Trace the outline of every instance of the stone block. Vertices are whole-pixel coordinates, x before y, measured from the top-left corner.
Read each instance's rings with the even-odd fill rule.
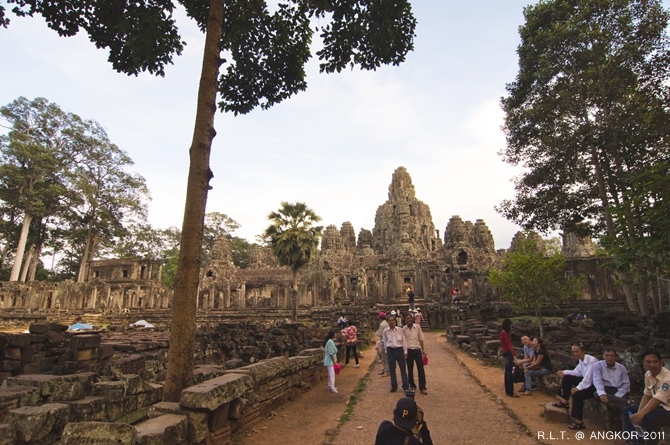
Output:
[[[118,376],[126,374],[140,374],[145,370],[146,358],[138,354],[135,354],[109,362],[104,370],[106,375]]]
[[[0,445],[15,445],[16,439],[15,432],[11,425],[2,423],[0,423]]]
[[[67,339],[67,338],[63,333],[55,331],[47,331],[46,336],[45,344],[50,347],[60,345],[64,345]]]
[[[95,396],[99,396],[103,397],[110,402],[123,402],[125,395],[125,383],[122,381],[106,381],[104,382],[99,382],[93,385],[93,389],[92,394]]]
[[[7,348],[17,348],[21,349],[29,346],[30,342],[30,334],[7,334],[5,338],[6,338],[7,342]]]
[[[54,403],[51,403],[39,406],[31,406],[21,407],[8,412],[5,418],[5,423],[12,425],[15,431],[18,440],[24,442],[36,442],[49,437],[58,435],[67,423],[69,414],[69,406],[65,404]]]
[[[565,408],[554,407],[551,402],[544,405],[544,415],[547,420],[555,422],[564,423],[569,423],[570,417],[568,412]]]
[[[0,387],[0,422],[3,421],[5,414],[10,410],[24,406],[37,406],[41,401],[39,390],[36,388],[21,387],[17,386],[15,387]]]
[[[255,386],[285,375],[289,373],[291,368],[291,362],[285,357],[275,357],[270,359],[264,360],[257,363],[245,366],[234,371],[248,373],[253,379]]]
[[[74,422],[66,425],[61,439],[59,445],[137,445],[137,431],[133,426],[121,423],[97,422],[84,422],[74,423]]]
[[[62,324],[52,323],[32,323],[28,329],[31,334],[43,334],[49,331],[64,332],[68,330],[68,326]]]
[[[107,401],[102,397],[97,397],[89,396],[80,400],[65,402],[66,404],[70,406],[70,413],[69,422],[75,422],[102,421],[106,420],[105,406]]]
[[[607,403],[603,403],[598,397],[592,397],[594,398],[587,399],[584,404],[584,418],[586,421],[594,423],[604,430],[609,431],[620,431],[622,422],[621,415],[621,409]]]
[[[50,396],[61,384],[73,382],[77,382],[82,383],[85,389],[90,388],[95,374],[91,373],[81,373],[77,374],[56,375],[36,374],[27,374],[8,378],[3,385],[8,387],[13,386],[22,386],[35,387],[39,388],[41,396]]]
[[[146,420],[134,426],[137,432],[137,445],[179,445],[186,442],[188,430],[188,420],[185,415],[169,414],[165,414],[158,417]]]
[[[8,372],[10,373],[18,371],[21,367],[21,362],[17,360],[0,360],[0,371],[3,372]]]
[[[212,411],[240,396],[253,387],[254,383],[252,377],[248,375],[240,374],[230,373],[187,388],[182,391],[181,397],[179,402],[182,407],[192,409],[204,409]]]
[[[71,337],[69,344],[69,347],[75,349],[85,349],[96,348],[100,346],[101,342],[101,334],[76,334]]]
[[[150,417],[157,417],[164,414],[177,414],[186,415],[186,412],[182,409],[178,403],[162,401],[152,405],[149,413]]]
[[[163,386],[159,384],[149,384],[150,388],[149,392],[145,392],[137,394],[138,406],[149,406],[161,401],[163,392]]]
[[[153,389],[150,385],[143,380],[139,375],[133,374],[120,375],[120,379],[125,382],[126,394],[133,394],[133,395],[146,392],[152,391]]]
[[[131,411],[126,411],[121,417],[116,420],[116,422],[131,424],[135,424],[148,418],[149,418],[150,407],[139,407],[138,409]]]
[[[230,402],[222,405],[214,411],[210,413],[208,421],[208,427],[210,431],[214,431],[218,430],[222,428],[229,428],[228,415],[230,406]]]
[[[94,359],[96,357],[97,349],[95,348],[90,348],[86,349],[81,349],[77,350],[75,360],[80,361],[86,361]]]
[[[79,400],[85,398],[85,391],[84,384],[80,382],[62,382],[54,388],[49,398],[50,401],[54,402]]]
[[[229,427],[225,429],[221,429],[216,431],[210,432],[207,438],[206,445],[232,445],[232,434],[231,436],[232,431]]]
[[[10,360],[20,360],[21,358],[21,349],[19,348],[6,348],[1,352],[0,353],[0,357]]]
[[[202,412],[189,411],[187,414],[188,422],[188,441],[191,443],[200,443],[206,439],[209,433],[208,422],[208,413]]]

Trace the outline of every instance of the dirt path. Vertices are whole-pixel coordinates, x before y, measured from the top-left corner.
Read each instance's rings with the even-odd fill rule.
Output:
[[[435,444],[493,444],[500,443],[520,445],[533,444],[565,444],[578,442],[573,431],[567,429],[567,425],[548,422],[541,416],[544,403],[553,400],[551,396],[537,393],[527,398],[509,398],[504,395],[502,369],[486,365],[449,343],[443,333],[426,333],[426,347],[430,361],[426,369],[428,396],[417,393],[416,400],[426,413],[426,420]],[[339,395],[327,393],[325,380],[302,396],[277,410],[276,415],[257,424],[250,430],[236,436],[234,443],[240,445],[262,445],[276,443],[278,436],[288,442],[309,445],[321,445],[325,442],[368,445],[373,444],[378,426],[382,420],[391,419],[393,409],[402,392],[390,393],[389,377],[379,377],[380,364],[373,363],[374,350],[364,351],[360,368],[346,367],[336,379]],[[350,396],[364,376],[368,379],[365,390],[361,393],[348,421],[338,428],[339,419],[345,413]],[[589,434],[593,429],[584,430],[587,439],[581,442],[591,444],[611,444],[616,442],[588,440]],[[537,440],[544,434],[545,440]]]

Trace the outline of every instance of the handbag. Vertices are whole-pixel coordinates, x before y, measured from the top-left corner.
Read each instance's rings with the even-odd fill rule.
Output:
[[[335,363],[334,366],[334,370],[336,375],[339,375],[341,370],[341,365],[339,363]]]
[[[423,364],[424,366],[428,365],[428,359],[427,355],[423,355],[422,358]]]

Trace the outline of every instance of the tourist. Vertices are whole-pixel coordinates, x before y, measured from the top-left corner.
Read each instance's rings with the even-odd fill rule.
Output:
[[[574,392],[573,399],[571,416],[573,420],[568,427],[573,430],[586,428],[583,422],[583,406],[586,399],[593,397],[597,394],[601,402],[610,404],[620,410],[627,404],[628,397],[630,389],[630,383],[627,369],[621,364],[616,362],[617,354],[615,350],[610,347],[605,347],[603,355],[603,360],[599,361],[592,365],[592,386],[582,391]]]
[[[592,386],[592,370],[593,366],[598,360],[594,357],[586,353],[583,343],[577,342],[571,346],[571,350],[574,357],[578,359],[578,365],[572,370],[559,370],[556,374],[562,378],[559,390],[559,401],[553,403],[553,406],[568,409],[570,396],[580,391],[586,390]]]
[[[432,440],[426,423],[424,419],[424,412],[419,408],[414,400],[408,397],[399,399],[393,412],[393,422],[386,420],[381,423],[378,429],[374,445],[432,445]]]
[[[660,354],[656,351],[646,351],[641,356],[644,367],[647,370],[644,377],[644,391],[640,403],[626,406],[623,410],[623,430],[632,433],[636,427],[641,427],[643,431],[648,433],[659,432],[663,426],[670,426],[670,370],[664,367]],[[628,443],[644,443],[643,438],[638,435],[637,440],[632,439]],[[631,433],[630,438],[635,437]],[[658,441],[658,436],[654,442]]]
[[[406,319],[406,324],[403,328],[407,349],[407,369],[409,385],[411,389],[416,390],[413,371],[414,364],[416,364],[420,391],[422,394],[427,395],[425,372],[423,362],[423,358],[426,354],[424,343],[424,335],[420,326],[414,323],[414,318],[412,314],[407,314]]]
[[[335,365],[337,362],[337,348],[333,340],[335,334],[335,330],[329,330],[323,344],[324,350],[324,365],[327,369],[328,377],[328,389],[331,393],[338,394],[338,390],[335,386]]]
[[[412,288],[410,286],[408,289],[408,294],[407,292],[409,310],[412,311],[414,310],[415,304],[415,295]]]
[[[518,394],[514,393],[513,378],[512,367],[513,369],[514,358],[515,354],[510,335],[512,322],[507,318],[502,321],[502,329],[500,333],[500,347],[502,352],[502,356],[504,360],[504,383],[506,395],[510,397],[519,397]]]
[[[403,391],[407,391],[409,387],[406,369],[407,348],[405,338],[403,331],[400,327],[396,327],[396,317],[392,315],[387,318],[389,327],[384,330],[383,335],[383,339],[387,352],[387,356],[391,385],[390,392],[396,392],[398,387],[396,372],[396,364],[400,370]]]
[[[347,324],[347,320],[345,315],[343,313],[339,319],[338,319],[337,323],[340,329],[342,329],[346,328]]]
[[[421,309],[417,307],[414,316],[414,320],[415,324],[420,325],[423,319],[423,316],[420,310]]]
[[[523,368],[529,366],[535,359],[535,348],[529,336],[525,335],[521,337],[521,341],[523,345],[524,359],[518,359],[514,356],[514,364]]]
[[[401,327],[404,323],[404,315],[402,312],[400,307],[398,307],[395,314],[396,318],[396,322],[399,327]]]
[[[341,332],[346,342],[345,366],[348,366],[351,353],[352,353],[356,363],[354,367],[357,368],[359,367],[359,359],[357,351],[357,329],[353,321],[350,320],[348,323],[349,326],[341,331]]]
[[[452,287],[451,291],[452,299],[452,303],[457,306],[460,304],[460,295],[461,293],[458,287]]]
[[[536,353],[534,361],[524,369],[525,377],[524,390],[520,395],[528,396],[532,395],[532,379],[535,377],[541,377],[550,373],[551,373],[551,360],[541,338],[535,338],[533,341],[533,345]]]
[[[376,349],[380,360],[382,365],[382,369],[379,375],[384,376],[389,376],[388,368],[388,364],[386,350],[383,339],[383,333],[385,329],[389,327],[388,323],[386,320],[386,315],[383,311],[379,313],[379,317],[381,320],[379,327],[377,331],[378,340],[376,345]]]

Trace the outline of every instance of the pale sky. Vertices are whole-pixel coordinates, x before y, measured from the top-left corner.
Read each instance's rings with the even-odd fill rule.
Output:
[[[223,212],[242,225],[236,234],[251,241],[268,226],[267,214],[280,207],[280,201],[304,201],[323,218],[323,226],[351,221],[357,235],[361,228],[373,229],[376,209],[387,200],[392,173],[399,166],[406,167],[414,182],[417,198],[428,205],[441,238],[451,216],[459,215],[465,220],[483,219],[492,231],[497,248],[506,248],[519,228],[495,212],[494,207],[504,199],[512,198],[514,169],[503,163],[497,153],[505,146],[500,98],[505,94],[505,84],[514,81],[517,71],[518,27],[523,24],[523,8],[528,0],[415,0],[411,3],[418,22],[414,50],[400,67],[383,67],[375,72],[351,71],[328,75],[318,73],[318,60],[314,57],[308,65],[308,89],[267,111],[257,109],[244,116],[217,114],[215,123],[217,134],[212,146],[211,167],[214,174],[206,212]],[[188,47],[166,70],[165,79],[144,74],[136,78],[113,72],[104,50],[96,50],[85,35],[61,39],[38,18],[13,18],[9,28],[0,30],[0,105],[6,105],[21,95],[29,99],[43,97],[84,118],[100,121],[111,139],[135,161],[134,171],[145,177],[152,195],[149,218],[154,227],[181,226],[197,90],[204,37],[188,20],[180,20],[180,32]]]

